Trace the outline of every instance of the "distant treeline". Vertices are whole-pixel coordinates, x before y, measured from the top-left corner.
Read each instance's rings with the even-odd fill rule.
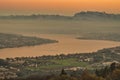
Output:
[[[80,20],[78,19],[83,20],[92,20],[96,19],[101,20],[101,19],[112,20],[120,20],[120,14],[111,14],[103,12],[99,12],[89,11],[86,12],[82,11],[83,12],[76,13],[72,16],[68,16],[58,15],[42,15],[38,14],[26,15],[14,15],[4,16],[0,16],[0,19],[43,19],[58,20]]]
[[[116,41],[120,41],[120,34],[116,33],[89,33],[85,34],[82,34],[82,37],[77,37],[77,39],[83,39],[86,40],[84,39],[89,40],[103,40]]]

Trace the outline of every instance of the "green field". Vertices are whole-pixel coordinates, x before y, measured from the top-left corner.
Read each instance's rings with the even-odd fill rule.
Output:
[[[48,61],[53,63],[55,64],[42,65],[38,65],[38,67],[37,68],[33,67],[26,67],[27,69],[34,70],[49,70],[60,69],[70,67],[86,67],[90,64],[87,62],[82,62],[76,61],[79,59],[73,58],[69,58],[67,59],[63,59],[59,60],[59,59],[50,60]],[[38,60],[37,59],[37,61],[38,61]]]

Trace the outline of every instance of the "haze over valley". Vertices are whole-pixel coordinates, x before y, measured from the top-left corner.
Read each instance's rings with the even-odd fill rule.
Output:
[[[117,74],[118,73],[114,73],[115,70],[119,70],[120,64],[119,65],[120,59],[120,24],[120,14],[109,14],[104,12],[100,12],[88,11],[87,12],[83,12],[75,13],[76,14],[72,16],[54,15],[35,15],[37,14],[29,15],[18,15],[0,16],[0,71],[0,79],[5,80],[13,79],[18,80],[66,80],[66,78],[71,78],[67,80],[87,80],[86,76],[94,78],[89,80],[110,80],[106,77]],[[87,69],[90,73],[85,73],[85,78],[86,79],[82,78],[82,76]],[[111,76],[111,80],[115,80],[113,76]],[[113,65],[116,66],[113,71]],[[87,75],[86,74],[89,74],[89,76]]]
[[[95,12],[89,11],[87,12],[83,12],[77,13],[73,16],[69,16],[51,15],[33,15],[27,16],[23,15],[19,16],[20,15],[12,16],[1,16],[0,19],[0,32],[2,33],[19,34],[31,36],[32,35],[37,37],[50,39],[54,40],[58,40],[60,42],[53,44],[48,44],[40,46],[33,47],[29,47],[17,48],[0,50],[1,58],[9,57],[13,57],[26,56],[33,56],[46,55],[50,55],[61,54],[61,53],[65,54],[72,53],[83,53],[94,52],[100,49],[114,47],[119,45],[120,37],[119,39],[120,34],[119,32],[120,26],[119,28],[120,22],[119,24],[120,16],[119,14],[109,14],[102,12]],[[6,55],[10,53],[13,55],[9,56],[11,55]],[[78,37],[82,37],[80,39],[80,41]],[[87,39],[88,40],[83,40],[83,39]],[[114,42],[117,41],[119,42]]]
[[[0,0],[0,80],[120,80],[120,0]]]

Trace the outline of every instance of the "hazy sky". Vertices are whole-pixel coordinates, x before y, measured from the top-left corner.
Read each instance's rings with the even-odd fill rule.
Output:
[[[0,0],[0,13],[1,15],[12,14],[30,14],[34,13],[47,14],[57,14],[72,15],[77,12],[82,11],[88,11],[86,10],[93,11],[103,11],[111,13],[120,13],[120,0]]]

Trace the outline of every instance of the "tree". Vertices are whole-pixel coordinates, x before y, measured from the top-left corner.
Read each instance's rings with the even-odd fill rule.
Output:
[[[8,62],[2,59],[0,59],[0,66],[4,66],[8,65]]]
[[[63,68],[60,75],[67,75],[67,74]]]
[[[114,71],[116,67],[116,63],[115,62],[111,64],[110,67],[111,72],[113,72]]]
[[[120,80],[120,69],[116,69],[116,71],[115,69],[111,75],[112,80]]]
[[[87,71],[85,70],[82,75],[81,74],[80,80],[104,80],[104,78],[100,77],[95,76],[97,75],[91,74]]]

